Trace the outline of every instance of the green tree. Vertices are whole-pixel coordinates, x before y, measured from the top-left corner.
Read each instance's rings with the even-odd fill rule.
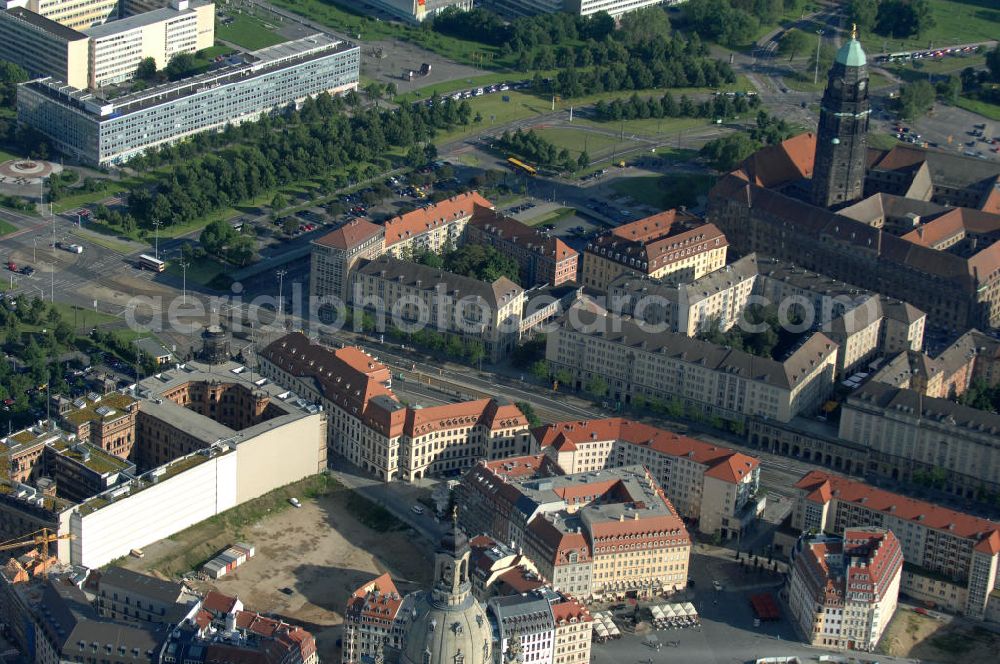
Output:
[[[599,398],[605,397],[608,393],[609,389],[608,383],[599,375],[594,375],[588,382],[585,388],[587,392]]]
[[[16,64],[5,60],[0,60],[0,106],[13,109],[16,105],[17,85],[28,80],[28,74],[23,68]]]
[[[518,408],[525,416],[530,427],[534,428],[542,425],[542,421],[531,404],[525,401],[519,401],[515,403]]]
[[[135,78],[146,81],[151,81],[155,79],[157,75],[157,69],[155,59],[151,57],[141,59],[136,69]]]
[[[851,22],[857,25],[858,29],[863,35],[871,32],[875,25],[878,12],[878,0],[851,0],[848,9],[848,15]]]
[[[800,30],[795,28],[792,28],[786,31],[779,44],[779,52],[784,55],[788,55],[790,61],[798,54],[807,50],[810,45],[810,37]]]
[[[962,91],[961,80],[959,76],[951,75],[939,80],[935,83],[935,88],[936,92],[941,98],[949,103],[955,103],[958,99]]]
[[[879,3],[874,31],[880,35],[896,38],[905,38],[921,34],[935,25],[935,21],[931,7],[928,0],[883,0]]]
[[[630,43],[647,42],[661,37],[665,38],[670,36],[671,26],[665,8],[660,6],[651,6],[624,14],[619,21],[619,29],[617,34],[626,41]]]
[[[277,211],[288,207],[289,203],[287,196],[283,193],[279,191],[280,192],[276,192],[271,201],[271,205],[272,210]]]
[[[184,52],[185,53],[178,53],[172,56],[165,69],[167,76],[172,82],[186,77],[192,74],[196,69],[196,62],[193,54]]]
[[[590,164],[590,159],[589,155],[587,151],[582,151],[579,155],[577,159],[577,169],[582,170],[586,169]]]
[[[721,171],[731,171],[761,146],[743,132],[736,132],[708,142],[702,148],[698,154],[707,159],[714,169]]]
[[[993,49],[986,54],[986,65],[990,74],[991,81],[1000,82],[1000,44],[997,44]]]
[[[540,380],[547,380],[550,375],[550,369],[547,361],[543,360],[539,360],[531,365],[531,374],[536,378]]]
[[[922,79],[902,86],[898,100],[898,112],[901,118],[910,120],[918,118],[927,113],[932,107],[936,97],[936,91],[933,85],[927,81]]]

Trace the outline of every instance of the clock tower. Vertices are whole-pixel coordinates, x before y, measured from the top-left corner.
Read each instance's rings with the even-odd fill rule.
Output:
[[[838,51],[833,65],[829,72],[827,85],[821,104],[812,181],[812,201],[814,205],[826,208],[836,208],[859,200],[863,194],[866,164],[867,138],[870,110],[866,56],[858,40],[855,25],[850,39]]]

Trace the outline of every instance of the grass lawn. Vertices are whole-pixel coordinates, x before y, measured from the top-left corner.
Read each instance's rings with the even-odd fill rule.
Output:
[[[593,155],[609,151],[617,145],[623,144],[630,147],[631,143],[626,137],[625,141],[620,141],[618,137],[579,129],[565,128],[548,128],[536,130],[536,134],[553,143],[560,149],[566,148],[575,159],[585,148],[589,154]]]
[[[225,24],[220,21],[216,22],[215,34],[217,39],[235,44],[250,50],[256,50],[287,41],[286,39],[277,34],[273,26],[259,18],[245,14],[231,15],[232,22]]]
[[[627,195],[636,201],[660,209],[675,208],[682,205],[690,207],[696,205],[700,195],[705,195],[715,182],[716,178],[710,175],[686,174],[622,178],[612,184],[612,188],[619,193]]]
[[[550,111],[551,106],[535,96],[519,92],[509,92],[505,95],[511,100],[504,103],[500,94],[486,95],[469,100],[473,115],[478,112],[484,117],[481,126],[473,123],[466,127],[459,127],[451,131],[439,133],[433,141],[439,145],[453,141],[473,131],[479,131],[487,129],[493,125],[501,125],[522,119],[543,114]]]
[[[908,63],[896,63],[886,67],[892,73],[905,81],[926,80],[929,74],[934,75],[957,74],[967,67],[972,67],[978,69],[985,66],[985,55],[974,55],[947,57],[936,59],[929,59],[915,60]]]
[[[902,40],[887,38],[874,34],[862,38],[869,53],[879,52],[884,47],[886,52],[927,49],[930,43],[937,47],[995,40],[1000,33],[1000,7],[995,0],[928,0],[935,23],[933,27],[918,37],[913,37]]]
[[[50,303],[62,316],[65,321],[74,325],[74,329],[78,332],[85,331],[89,332],[90,328],[97,326],[118,322],[120,319],[111,315],[83,307],[60,302]]]
[[[16,154],[0,148],[0,162],[19,159],[23,158],[23,155]]]
[[[4,236],[17,230],[17,227],[4,220],[0,219],[0,236]]]
[[[595,121],[587,119],[574,120],[574,124],[579,123],[584,126],[592,127],[614,131],[624,131],[626,136],[637,135],[646,137],[671,136],[683,131],[697,127],[707,127],[710,123],[705,118],[651,118],[620,121]]]
[[[901,142],[893,136],[888,134],[881,134],[872,132],[868,134],[868,145],[876,149],[887,150],[891,149]]]
[[[118,239],[122,236],[109,227],[99,222],[84,222],[84,230],[93,231],[89,233],[78,232],[74,230],[73,233],[83,238],[87,241],[120,254],[129,254],[135,251],[135,246],[127,242],[124,242]]]
[[[555,223],[563,219],[567,218],[576,214],[576,210],[572,208],[562,207],[524,222],[528,226],[536,226],[544,224]]]
[[[210,257],[195,258],[192,263],[186,270],[186,280],[190,283],[195,283],[207,285],[227,270],[231,268]],[[172,261],[167,264],[165,272],[179,278],[183,276],[184,271],[176,261]]]
[[[1000,105],[992,104],[991,103],[959,96],[959,98],[955,105],[964,109],[983,116],[991,120],[1000,121]]]

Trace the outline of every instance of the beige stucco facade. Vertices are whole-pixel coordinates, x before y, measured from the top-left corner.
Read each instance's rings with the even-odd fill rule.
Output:
[[[242,442],[237,445],[237,476],[236,499],[238,504],[257,497],[274,489],[325,470],[327,466],[326,443],[326,412],[319,412],[288,423]]]
[[[70,28],[80,30],[105,23],[118,17],[119,4],[118,0],[29,0],[26,4],[26,8],[34,12]]]

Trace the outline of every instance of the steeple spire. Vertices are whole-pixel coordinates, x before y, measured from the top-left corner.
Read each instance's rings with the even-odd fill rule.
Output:
[[[853,40],[857,40],[857,36],[858,32],[857,29],[857,25],[856,23],[852,23],[851,35],[851,39]]]

